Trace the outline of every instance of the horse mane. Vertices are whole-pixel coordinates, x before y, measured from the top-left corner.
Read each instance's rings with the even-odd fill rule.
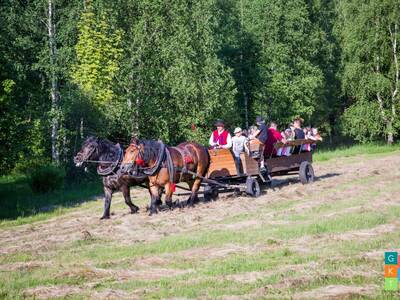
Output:
[[[160,149],[160,145],[161,146],[159,142],[154,140],[141,140],[140,142],[143,146],[144,147],[143,156],[144,161],[148,162],[149,160],[153,159],[157,160]]]
[[[97,145],[97,152],[98,156],[102,159],[99,160],[107,161],[111,161],[115,160],[119,150],[112,142],[107,139],[103,139],[93,136],[91,136],[86,139],[84,143],[84,147],[88,146],[89,144],[96,143]]]

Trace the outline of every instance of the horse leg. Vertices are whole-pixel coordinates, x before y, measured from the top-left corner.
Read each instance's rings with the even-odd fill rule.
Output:
[[[161,201],[160,198],[160,194],[159,192],[160,190],[158,186],[153,185],[153,186],[150,187],[151,200],[150,211],[149,215],[151,216],[152,214],[157,213],[158,213],[157,204],[158,203]]]
[[[128,185],[125,184],[121,187],[123,195],[125,200],[125,202],[129,207],[131,211],[132,214],[137,213],[139,209],[139,207],[133,204],[131,200],[130,194],[130,190]]]
[[[104,186],[104,192],[105,196],[104,201],[104,209],[103,216],[99,219],[109,219],[110,217],[110,210],[111,202],[113,191],[110,187],[108,187]]]
[[[194,206],[195,203],[199,201],[198,200],[197,193],[200,187],[201,181],[201,179],[200,178],[196,178],[193,182],[189,183],[189,186],[191,190],[191,194],[189,199],[188,202],[188,206]]]
[[[163,187],[159,187],[158,193],[160,193],[157,195],[160,195],[158,199],[157,200],[156,206],[157,204],[157,206],[161,206],[162,204],[161,196],[164,190],[164,189]]]
[[[171,184],[169,183],[165,185],[165,203],[168,205],[169,209],[172,209],[173,207],[172,197],[173,193],[171,188]]]
[[[160,196],[156,201],[156,205],[157,207],[162,205],[161,194],[162,196],[163,188],[159,188],[158,195],[160,195]],[[152,197],[152,193],[149,187],[149,191],[150,197]]]

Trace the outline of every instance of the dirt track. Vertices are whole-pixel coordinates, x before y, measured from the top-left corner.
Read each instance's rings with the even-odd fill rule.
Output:
[[[61,249],[72,243],[90,239],[95,239],[120,246],[131,246],[156,242],[166,237],[180,236],[201,230],[201,232],[255,230],[265,228],[272,229],[287,225],[300,226],[310,221],[292,218],[321,210],[317,217],[321,220],[328,220],[351,214],[376,211],[400,205],[399,186],[392,183],[400,181],[400,154],[393,154],[380,157],[355,157],[315,164],[316,183],[310,185],[302,186],[296,176],[274,180],[272,188],[265,190],[260,198],[221,196],[218,201],[198,204],[195,208],[187,208],[168,211],[149,217],[144,208],[147,203],[147,191],[140,189],[132,189],[132,200],[141,206],[140,214],[133,215],[129,214],[120,194],[115,195],[112,204],[112,215],[110,220],[100,221],[102,205],[101,200],[47,221],[3,229],[0,230],[0,254],[11,256],[23,251],[31,253],[33,257],[47,254],[52,258]],[[137,270],[127,269],[112,270],[90,267],[94,274],[81,286],[67,286],[26,288],[23,295],[43,298],[72,295],[89,295],[96,298],[144,297],[141,291],[128,292],[114,289],[86,293],[91,290],[90,283],[94,283],[100,278],[111,277],[123,280],[156,280],[172,276],[178,276],[192,272],[192,269],[174,269],[169,266],[174,257],[198,261],[226,258],[234,254],[256,253],[277,249],[284,243],[284,247],[301,255],[313,253],[325,243],[351,241],[355,244],[387,234],[400,231],[400,220],[363,229],[348,230],[339,233],[310,235],[308,234],[287,240],[273,239],[270,245],[264,243],[240,244],[234,242],[208,246],[192,247],[170,254],[140,256],[134,260]],[[316,289],[300,291],[289,296],[297,298],[334,297],[342,298],[352,295],[376,295],[382,287],[375,284],[344,286],[338,284],[322,286]],[[9,272],[49,267],[53,262],[31,259],[0,264],[0,271]],[[224,280],[252,284],[265,277],[274,274],[277,270],[265,270],[231,274],[223,277]],[[264,286],[246,294],[246,298],[258,298],[269,294]],[[366,276],[379,276],[376,270],[357,268],[352,271]],[[375,261],[381,259],[382,253],[379,249],[374,252],[362,254]],[[282,281],[275,286],[270,286],[271,289],[284,289],[294,283]],[[311,280],[315,273],[302,278],[300,282]],[[300,265],[300,269],[313,269],[313,265]],[[346,205],[346,199],[353,199],[354,205]],[[371,194],[372,185],[376,195]],[[339,207],[333,207],[336,201]],[[328,205],[333,209],[324,209]]]

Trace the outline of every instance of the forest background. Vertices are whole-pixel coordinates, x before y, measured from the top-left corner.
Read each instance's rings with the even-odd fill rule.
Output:
[[[400,13],[400,2],[395,0],[206,0],[199,1],[178,0],[5,0],[0,3],[0,174],[30,173],[36,168],[50,164],[58,166],[72,179],[76,173],[70,162],[84,139],[92,134],[126,145],[133,133],[142,138],[161,139],[172,146],[186,139],[206,143],[216,117],[224,119],[229,128],[251,126],[257,115],[276,120],[283,130],[295,116],[303,116],[306,125],[317,126],[329,143],[351,138],[355,142],[384,141],[390,144],[398,139],[400,128],[398,113],[400,109],[398,48]]]

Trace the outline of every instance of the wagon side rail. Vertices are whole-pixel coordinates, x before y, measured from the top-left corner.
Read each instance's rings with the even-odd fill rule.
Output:
[[[288,141],[286,143],[280,142],[282,141],[277,142],[274,144],[274,148],[277,149],[286,147],[290,147],[299,146],[307,144],[314,144],[320,142],[320,140],[306,139],[296,139],[298,140]]]

